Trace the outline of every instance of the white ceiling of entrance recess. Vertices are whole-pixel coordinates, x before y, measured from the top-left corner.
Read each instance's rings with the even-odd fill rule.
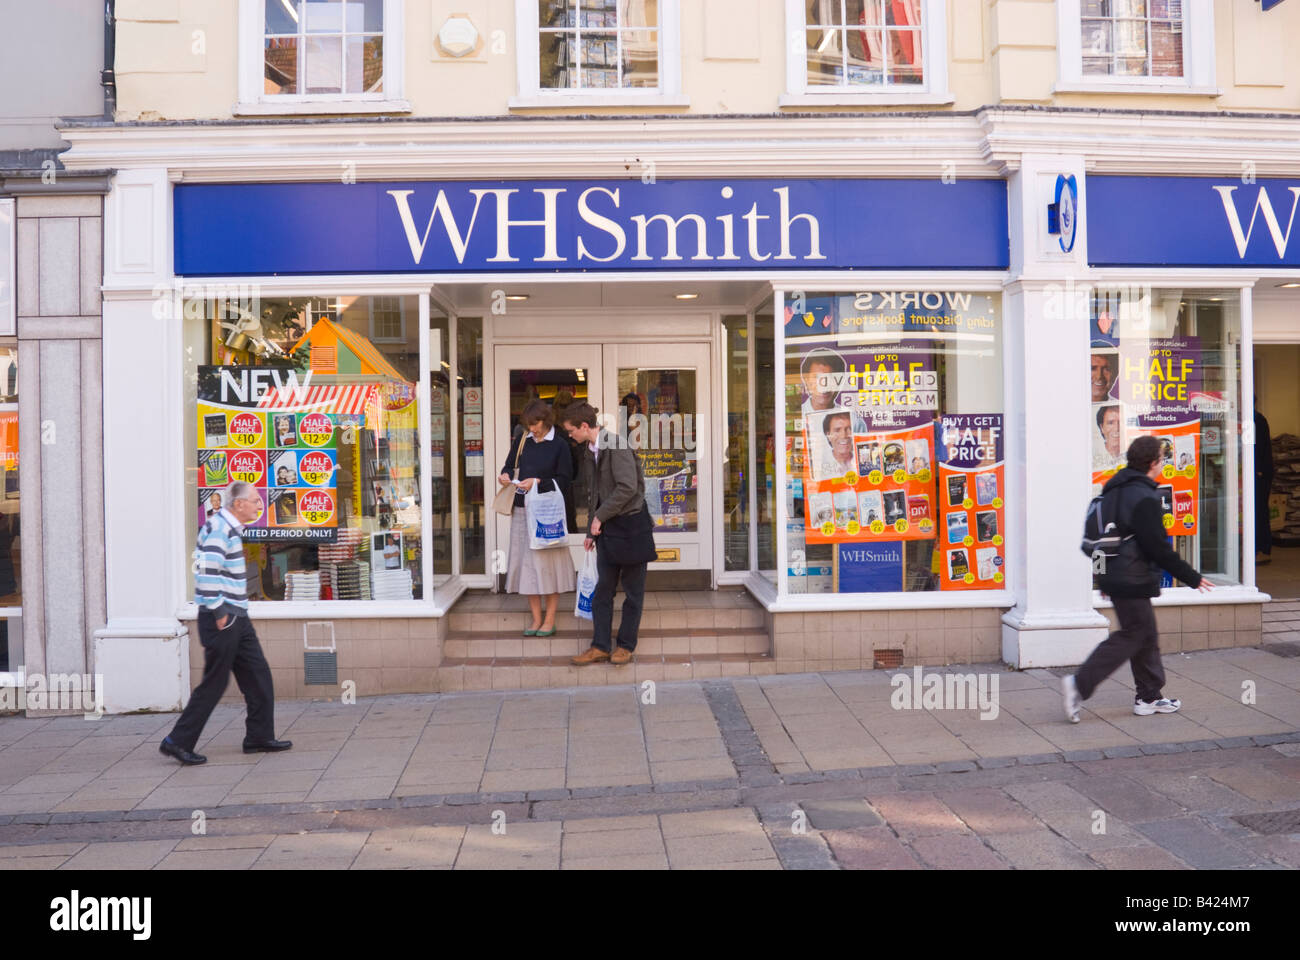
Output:
[[[452,284],[440,285],[436,288],[460,310],[479,310],[489,308],[495,291],[504,290],[507,295],[527,294],[526,305],[531,308],[621,307],[659,309],[679,308],[686,310],[727,308],[743,310],[744,305],[763,290],[770,290],[770,284],[754,281],[646,281],[602,282],[594,281],[537,282],[532,281]],[[676,294],[698,294],[697,299],[676,300]]]

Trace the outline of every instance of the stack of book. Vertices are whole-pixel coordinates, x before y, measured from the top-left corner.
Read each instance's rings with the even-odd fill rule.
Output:
[[[388,570],[375,569],[372,574],[373,580],[372,598],[376,600],[408,600],[413,598],[413,585],[410,571],[405,569]]]
[[[1286,501],[1282,513],[1282,523],[1280,529],[1274,527],[1272,536],[1274,545],[1283,546],[1300,546],[1300,435],[1282,434],[1273,438],[1274,479],[1271,490],[1273,495],[1285,495]]]
[[[286,583],[285,600],[319,600],[321,596],[321,575],[319,571],[300,571],[289,571],[286,577]]]
[[[334,598],[342,600],[366,600],[371,599],[369,564],[362,561],[349,561],[342,563],[330,565],[331,583]]]

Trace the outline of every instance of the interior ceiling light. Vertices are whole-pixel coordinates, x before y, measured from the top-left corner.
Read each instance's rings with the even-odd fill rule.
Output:
[[[507,301],[520,302],[528,300],[530,295],[526,294],[507,294],[505,298]]]
[[[692,300],[697,299],[701,295],[697,293],[679,293],[674,295],[676,300]]]
[[[1286,282],[1278,285],[1279,287],[1284,288],[1295,288],[1300,287],[1300,282]]]

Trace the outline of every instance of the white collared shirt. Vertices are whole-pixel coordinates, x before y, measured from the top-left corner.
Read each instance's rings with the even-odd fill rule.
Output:
[[[555,432],[555,428],[553,425],[542,439],[539,442],[530,430],[528,433],[529,439],[537,443],[550,441],[554,438]]]
[[[235,531],[241,537],[244,530],[244,525],[240,523],[230,510],[223,506],[218,513],[222,514]]]

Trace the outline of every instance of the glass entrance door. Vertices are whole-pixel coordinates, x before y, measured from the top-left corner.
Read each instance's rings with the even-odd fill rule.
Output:
[[[603,347],[605,404],[601,410],[615,413],[619,426],[641,458],[646,484],[646,500],[654,521],[659,560],[650,569],[708,569],[712,562],[712,472],[708,344],[616,344]]]
[[[713,553],[713,499],[711,449],[709,350],[708,344],[547,344],[497,345],[494,357],[495,388],[491,446],[495,456],[486,473],[495,478],[520,436],[520,414],[529,400],[540,399],[553,405],[557,419],[569,400],[586,401],[599,409],[603,427],[622,436],[640,455],[646,480],[646,500],[655,524],[655,537],[660,559],[649,567],[653,570],[711,569]],[[588,527],[587,492],[581,481],[574,486],[569,545],[576,564],[581,560],[582,534]],[[509,518],[497,515],[495,571],[504,572],[504,553],[509,541]],[[557,422],[557,435],[565,435]]]

